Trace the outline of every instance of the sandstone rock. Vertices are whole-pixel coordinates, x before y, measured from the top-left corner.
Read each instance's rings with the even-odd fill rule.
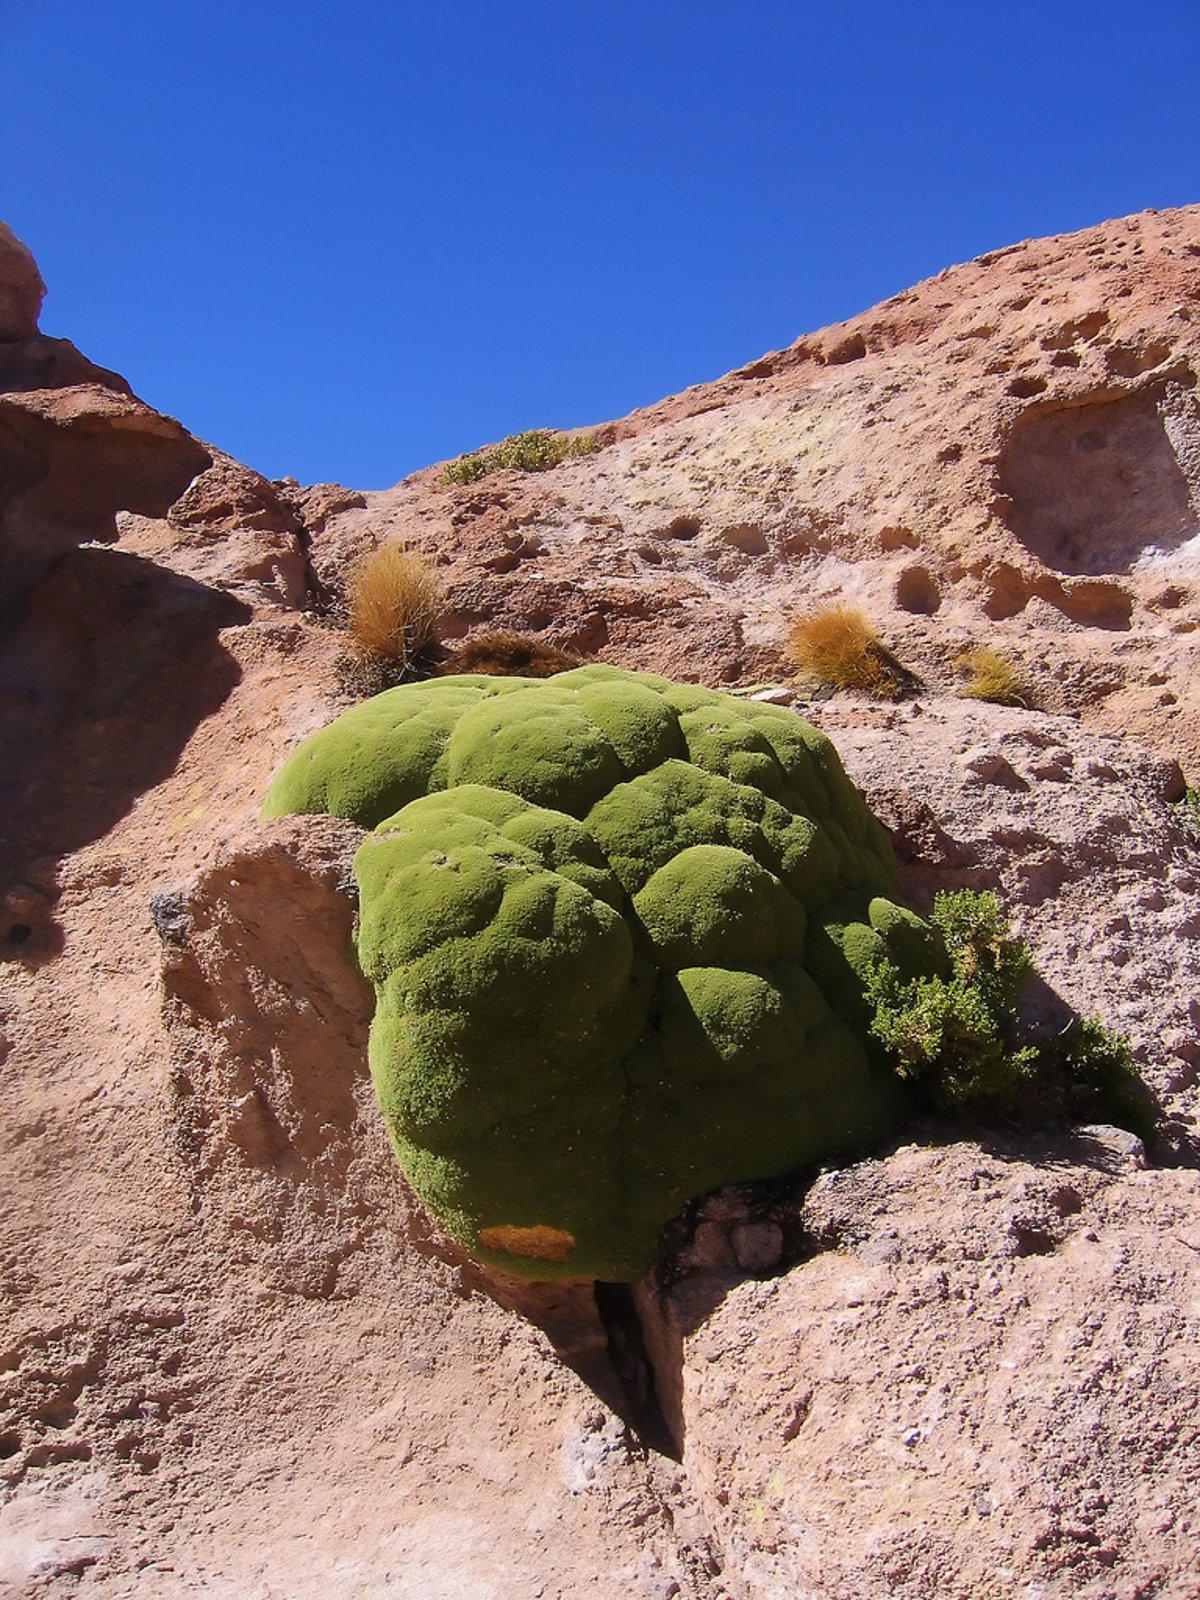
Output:
[[[291,497],[269,481],[209,445],[210,464],[171,505],[167,519],[173,532],[165,542],[192,575],[221,587],[258,595],[298,609],[308,600],[309,583],[303,526]]]
[[[381,1131],[364,1069],[371,996],[352,959],[351,860],[361,832],[333,819],[304,817],[234,837],[192,884],[158,905],[154,923],[164,940],[163,974],[168,1023],[178,1043],[172,1081],[172,1122],[190,1182],[229,1230],[233,1259],[250,1259],[269,1238],[271,1269],[285,1288],[313,1295],[333,1294],[340,1268],[380,1197]]]
[[[1200,292],[1200,214],[1195,208],[1130,217],[1073,235],[1024,243],[951,269],[844,324],[596,431],[604,448],[541,475],[506,473],[454,490],[432,468],[327,518],[314,537],[313,563],[332,588],[350,553],[399,534],[445,565],[457,616],[483,613],[479,576],[506,626],[537,631],[601,598],[607,613],[633,588],[643,613],[585,644],[620,665],[676,671],[704,682],[778,676],[790,620],[817,605],[848,600],[863,607],[899,655],[936,689],[953,688],[955,656],[983,641],[1013,656],[1033,684],[1040,708],[1073,712],[1106,731],[1136,731],[1168,754],[1200,767],[1200,717],[1190,635],[1200,623],[1200,413],[1193,392],[1200,361],[1200,325],[1191,310]],[[709,651],[709,636],[736,620],[740,637]],[[1156,671],[1172,701],[1139,692]],[[671,591],[684,580],[695,599],[680,610]],[[521,533],[525,555],[503,545],[509,532]]]
[[[311,533],[321,532],[330,518],[345,510],[364,509],[367,503],[365,494],[336,483],[326,483],[303,487],[291,480],[281,480],[274,485],[277,491],[293,505],[303,527]]]
[[[890,1157],[825,1172],[800,1205],[809,1258],[780,1279],[736,1284],[693,1276],[646,1296],[660,1367],[675,1374],[689,1476],[718,1534],[734,1592],[746,1600],[782,1596],[988,1600],[1034,1591],[1050,1600],[1147,1592],[1189,1594],[1195,1579],[1195,1497],[1200,1461],[1192,1418],[1200,1263],[1195,1172],[1146,1172],[1105,1129],[1054,1140],[902,1148]]]
[[[153,516],[164,515],[176,496],[209,462],[208,452],[178,425],[131,397],[92,385],[0,395],[0,456],[5,474],[0,499],[0,548],[4,553],[4,576],[0,591],[0,610],[11,617],[21,595],[48,570],[59,555],[83,542],[115,538],[115,512],[129,507]]]
[[[209,453],[173,419],[163,417],[133,397],[123,379],[86,361],[67,341],[49,339],[39,333],[37,323],[44,287],[29,251],[0,223],[0,546],[4,570],[0,588],[0,621],[11,621],[21,596],[63,552],[89,540],[112,540],[116,535],[115,514],[123,508],[161,517],[194,476],[209,465]]]
[[[0,223],[0,341],[17,341],[36,335],[41,305],[46,290],[33,256],[5,224]]]
[[[35,325],[40,286],[21,246],[0,253],[0,421],[6,575],[25,619],[0,640],[3,813],[0,1057],[15,1091],[0,1104],[6,1246],[0,1284],[0,1578],[23,1600],[77,1588],[110,1600],[198,1589],[229,1595],[347,1600],[382,1594],[724,1599],[1184,1595],[1195,1589],[1196,1162],[1200,855],[1178,798],[1197,767],[1196,371],[1200,211],[1138,217],[980,258],[727,376],[595,430],[603,449],[536,477],[511,473],[453,490],[434,467],[381,494],[266,481],[194,440]],[[355,557],[388,538],[421,548],[448,580],[447,639],[502,625],[629,665],[797,697],[781,652],[791,617],[830,599],[861,605],[928,688],[899,707],[830,695],[808,707],[895,831],[908,892],[997,884],[1046,977],[1031,999],[1050,1023],[1072,1006],[1129,1031],[1168,1121],[1157,1144],[1111,1129],[1022,1138],[918,1127],[913,1144],[804,1181],[714,1194],[674,1226],[639,1328],[628,1306],[577,1282],[539,1296],[479,1274],[412,1203],[385,1145],[359,1055],[366,1014],[346,949],[353,909],[342,888],[352,836],[323,821],[258,829],[257,806],[284,754],[332,714],[338,635],[299,600],[337,590]],[[1035,710],[955,702],[957,652],[984,641],[1012,656],[1037,689]],[[684,1460],[655,1421],[642,1342],[648,1332]],[[119,547],[69,552],[77,538],[110,537],[118,513]]]

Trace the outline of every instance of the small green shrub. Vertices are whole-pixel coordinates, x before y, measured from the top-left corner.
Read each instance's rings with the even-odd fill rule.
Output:
[[[1036,1051],[1013,1045],[1017,997],[1032,968],[1026,944],[1009,936],[1007,919],[995,894],[958,891],[937,894],[930,920],[941,935],[949,962],[949,975],[931,975],[905,980],[893,962],[882,960],[867,977],[867,996],[876,1008],[870,1031],[895,1057],[901,1075],[926,1086],[934,1103],[944,1110],[961,1111],[981,1101],[1006,1106],[1026,1083]]]
[[[1153,1134],[1153,1120],[1143,1095],[1139,1094],[1140,1083],[1127,1040],[1108,1031],[1097,1018],[1080,1018],[1046,1048],[1051,1066],[1061,1075],[1066,1074],[1081,1113],[1107,1116],[1145,1138]]]
[[[490,450],[463,455],[445,466],[442,476],[445,483],[458,486],[468,485],[491,473],[503,470],[539,472],[551,469],[567,459],[595,453],[600,445],[593,435],[570,436],[539,430],[531,430],[519,434],[511,435]]]
[[[1135,1091],[1137,1082],[1128,1043],[1094,1018],[1078,1019],[1058,1038],[1036,1041],[1018,1017],[1018,998],[1033,969],[1028,945],[1010,935],[1008,918],[994,892],[939,892],[929,919],[944,941],[948,971],[906,979],[892,960],[879,960],[866,977],[866,996],[875,1009],[870,1031],[894,1059],[900,1075],[909,1080],[933,1108],[956,1114],[1003,1112],[1036,1122],[1063,1117],[1109,1116],[1140,1133],[1150,1132],[1147,1110]]]
[[[1186,789],[1183,801],[1186,816],[1193,833],[1200,839],[1200,786],[1189,785]]]

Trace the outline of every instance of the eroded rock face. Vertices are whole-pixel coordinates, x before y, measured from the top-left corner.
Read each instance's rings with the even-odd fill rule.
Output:
[[[170,543],[191,574],[221,588],[230,588],[293,608],[301,608],[309,597],[309,573],[305,554],[303,523],[289,494],[216,448],[208,446],[212,464],[194,480],[169,509]]]
[[[14,235],[7,225],[0,223],[0,342],[13,342],[36,336],[45,287],[32,254]]]
[[[386,1160],[364,1062],[372,997],[352,958],[353,886],[350,864],[361,830],[332,818],[290,820],[230,841],[211,866],[181,890],[158,892],[150,908],[163,944],[163,982],[168,1021],[178,1049],[171,1087],[173,1129],[190,1181],[237,1253],[254,1258],[269,1239],[271,1263],[285,1289],[327,1296],[380,1200],[378,1169]]]
[[[0,656],[7,745],[0,1058],[14,1092],[0,1097],[5,1248],[0,1287],[0,1586],[27,1600],[77,1586],[113,1600],[188,1581],[219,1594],[343,1600],[402,1582],[416,1593],[707,1600],[1062,1597],[1190,1594],[1195,1587],[1194,1309],[1197,1295],[1195,846],[1170,798],[1195,761],[1196,558],[1174,474],[1197,484],[1192,405],[1200,216],[1184,212],[1140,217],[982,258],[728,376],[597,431],[604,449],[536,479],[511,474],[455,491],[433,469],[382,495],[264,481],[220,457],[169,516],[159,453],[195,448],[65,344],[36,333],[36,268],[9,250],[0,324],[0,388],[10,392],[4,536],[27,575],[94,521],[84,459],[110,505],[153,504],[154,514],[122,514],[120,547],[71,553],[38,582]],[[1129,1031],[1170,1120],[1165,1150],[1110,1131],[1041,1140],[919,1130],[924,1141],[824,1175],[812,1192],[721,1194],[707,1203],[652,1308],[661,1395],[683,1436],[683,1464],[645,1450],[616,1387],[646,1385],[629,1327],[599,1328],[584,1284],[538,1306],[514,1285],[482,1284],[412,1202],[388,1153],[360,1061],[364,998],[346,958],[345,836],[252,826],[270,777],[291,748],[333,714],[337,632],[286,603],[290,507],[331,590],[352,557],[383,537],[406,536],[442,564],[453,595],[447,642],[499,623],[712,686],[787,676],[778,653],[791,612],[832,597],[861,602],[927,684],[908,704],[880,708],[844,696],[807,705],[897,833],[908,891],[999,886],[1048,980],[1039,1002],[1075,1005]],[[981,638],[1022,659],[1052,716],[957,705],[949,653]],[[1081,451],[1095,419],[1115,512],[1095,550],[1053,495],[1055,461]],[[1146,439],[1153,471],[1145,526],[1125,473]]]
[[[818,605],[848,601],[863,607],[904,661],[937,690],[953,689],[957,654],[985,642],[1023,665],[1042,709],[1074,711],[1106,731],[1135,731],[1169,755],[1200,766],[1200,699],[1192,664],[1200,615],[1200,412],[1195,393],[1200,361],[1200,213],[1195,208],[1127,218],[1076,234],[1027,242],[952,268],[849,321],[595,431],[602,449],[539,475],[504,473],[452,489],[434,467],[329,518],[314,541],[314,566],[333,589],[357,552],[401,535],[443,566],[450,592],[449,638],[496,620],[615,663],[717,685],[780,675],[790,622]]]
[[[124,508],[162,517],[193,477],[210,465],[209,453],[173,419],[163,417],[132,396],[122,379],[87,362],[71,345],[39,334],[37,323],[44,288],[30,253],[4,228],[0,238],[0,553],[3,557],[0,581],[0,622],[10,622],[22,597],[63,552],[83,542],[115,538],[115,514]]]
[[[1062,1600],[1155,1592],[1188,1594],[1194,1581],[1200,1450],[1193,1417],[1200,1272],[1197,1174],[1146,1170],[1136,1140],[1099,1127],[1056,1139],[916,1146],[820,1177],[797,1210],[810,1258],[779,1279],[695,1276],[645,1295],[660,1365],[677,1376],[678,1414],[691,1481],[713,1523],[741,1600],[797,1595],[862,1600],[1001,1600],[1024,1591]]]
[[[1016,421],[999,461],[999,484],[1012,503],[1005,519],[1014,534],[1045,567],[1066,574],[1130,573],[1140,566],[1166,560],[1197,534],[1196,486],[1184,473],[1200,443],[1200,420],[1193,395],[1194,378],[1189,368],[1185,380],[1170,380],[1124,396],[1061,408],[1032,407]]]

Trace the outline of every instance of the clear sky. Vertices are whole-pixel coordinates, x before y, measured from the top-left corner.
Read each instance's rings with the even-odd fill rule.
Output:
[[[1138,210],[1200,201],[1199,0],[898,0],[444,0],[440,6],[366,0],[0,0],[0,214],[34,251],[50,289],[42,325],[125,375],[145,399],[266,474],[380,487],[421,466],[525,428],[577,426],[610,418],[723,372],[987,249]]]

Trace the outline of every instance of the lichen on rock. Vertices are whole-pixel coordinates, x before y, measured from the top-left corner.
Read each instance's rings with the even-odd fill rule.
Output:
[[[861,966],[877,952],[917,971],[930,951],[920,921],[894,903],[890,846],[823,735],[787,710],[596,664],[540,681],[465,676],[394,689],[356,707],[300,746],[275,778],[263,816],[326,811],[373,829],[355,858],[362,903],[357,955],[377,994],[370,1049],[372,1077],[396,1153],[414,1189],[468,1249],[492,1265],[530,1277],[636,1278],[649,1266],[661,1226],[689,1200],[720,1183],[775,1176],[886,1135],[903,1109],[899,1085],[870,1046],[861,1008]]]

